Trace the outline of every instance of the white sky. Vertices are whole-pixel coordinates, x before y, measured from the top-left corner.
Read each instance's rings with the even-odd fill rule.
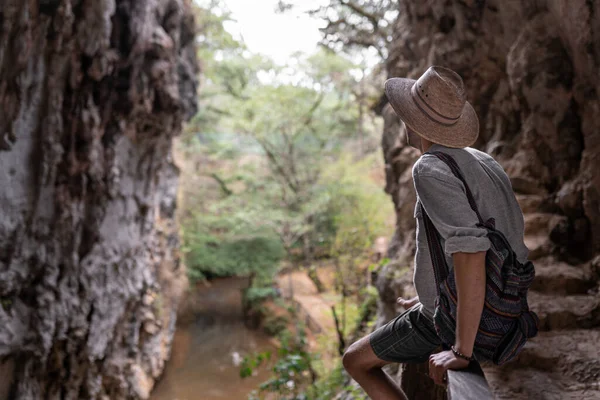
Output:
[[[328,0],[299,0],[289,1],[296,6],[291,10],[279,15],[275,10],[278,0],[225,0],[225,3],[231,11],[236,22],[226,24],[226,30],[235,35],[241,35],[250,51],[254,53],[260,53],[268,56],[279,64],[284,64],[294,52],[312,53],[316,50],[321,34],[318,29],[324,25],[323,21],[316,18],[312,18],[304,12],[328,3]]]
[[[261,72],[258,77],[263,83],[272,82],[274,79],[281,82],[297,84],[303,80],[303,75],[294,68],[295,61],[291,56],[295,53],[300,52],[308,55],[315,52],[322,37],[319,28],[324,27],[326,22],[319,18],[308,15],[306,11],[316,9],[320,6],[327,5],[330,0],[288,0],[284,2],[293,4],[293,8],[283,13],[276,12],[277,0],[222,0],[231,13],[232,21],[225,23],[225,29],[238,38],[242,38],[251,53],[264,55],[280,65],[286,65],[290,68],[282,75],[270,75],[265,72]],[[370,68],[377,64],[379,59],[375,51],[371,49],[363,55],[368,58],[357,57],[354,62],[366,62]],[[360,78],[357,71],[350,71],[356,78]],[[195,0],[201,3],[207,3],[211,0]]]

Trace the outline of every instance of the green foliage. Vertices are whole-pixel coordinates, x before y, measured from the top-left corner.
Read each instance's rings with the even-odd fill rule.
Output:
[[[282,344],[278,351],[278,359],[276,365],[273,367],[274,377],[260,385],[260,390],[278,393],[291,400],[299,400],[305,397],[298,397],[299,386],[304,380],[304,373],[310,371],[311,356],[306,350],[307,346],[305,328],[299,326],[297,337],[293,338],[288,330],[281,332],[280,339]]]
[[[210,199],[189,200],[203,206],[184,221],[184,237],[186,261],[192,279],[201,279],[207,275],[241,274],[254,271],[273,271],[281,257],[277,240],[290,258],[297,248],[305,258],[312,251],[352,257],[369,246],[381,226],[379,216],[373,218],[381,203],[374,193],[381,194],[381,190],[367,183],[370,179],[354,163],[350,156],[344,155],[348,140],[354,140],[363,131],[361,118],[364,104],[357,101],[359,86],[356,76],[363,74],[363,68],[344,56],[323,49],[311,55],[298,54],[285,65],[277,65],[259,55],[250,53],[241,39],[235,38],[224,28],[232,19],[223,1],[198,1],[196,13],[199,26],[199,55],[203,63],[203,83],[200,100],[200,110],[184,138],[187,155],[201,154],[213,165],[209,173],[218,184],[220,196]]]
[[[183,137],[185,156],[196,163],[195,172],[205,178],[193,199],[185,198],[193,207],[187,210],[182,221],[183,250],[191,280],[214,276],[255,274],[254,286],[244,293],[245,307],[265,307],[262,302],[276,296],[270,280],[284,256],[294,263],[301,259],[312,260],[316,254],[337,258],[342,266],[343,280],[353,276],[355,267],[364,261],[366,251],[377,237],[391,234],[393,208],[380,183],[373,179],[370,172],[383,169],[380,153],[365,156],[362,142],[367,134],[377,131],[375,126],[366,127],[370,98],[379,98],[379,91],[372,97],[356,77],[365,77],[365,65],[358,65],[345,56],[324,50],[310,55],[298,54],[285,65],[281,66],[248,51],[242,40],[232,37],[224,27],[230,17],[222,2],[201,3],[198,11],[201,24],[200,57],[203,61],[203,78],[199,112]],[[272,379],[260,385],[259,393],[275,393],[283,399],[329,399],[343,384],[341,368],[336,369],[325,379],[313,384],[315,355],[308,354],[303,326],[294,339],[286,328],[288,319],[271,314],[264,321],[264,328],[281,339]],[[360,294],[364,300],[360,306],[347,299],[343,314],[345,338],[372,310],[375,298],[371,290]],[[245,378],[272,359],[271,354],[262,353],[245,359],[239,374]],[[355,150],[360,138],[361,151]]]
[[[366,321],[370,328],[370,321],[371,317],[375,316],[377,308],[377,301],[379,297],[379,293],[375,287],[371,285],[361,288],[360,294],[363,300],[359,308],[359,312],[358,323]],[[361,326],[357,324],[356,327],[357,329]]]
[[[308,387],[305,393],[307,399],[316,400],[327,400],[331,399],[339,392],[340,392],[344,385],[345,379],[341,362],[339,362],[338,365],[321,378],[312,386]]]
[[[271,351],[267,351],[259,353],[249,356],[245,356],[241,363],[240,370],[240,378],[245,378],[253,375],[252,374],[253,370],[261,366],[264,362],[268,362],[271,358]]]
[[[281,257],[276,241],[290,254],[303,237],[322,238],[315,226],[327,227],[327,235],[331,235],[332,219],[326,215],[329,198],[328,188],[320,183],[320,176],[325,165],[333,162],[343,148],[343,140],[356,132],[358,108],[353,99],[352,89],[357,84],[349,72],[355,65],[337,54],[322,51],[310,56],[299,55],[286,66],[276,66],[270,61],[248,52],[243,42],[232,37],[224,27],[231,18],[226,8],[217,1],[199,3],[197,14],[200,26],[200,58],[204,60],[203,71],[205,82],[201,96],[200,112],[190,126],[184,139],[187,153],[201,152],[220,166],[210,174],[219,185],[221,196],[209,204],[202,198],[196,203],[207,204],[184,223],[184,239],[187,265],[192,279],[200,279],[206,275],[222,275],[255,271],[272,271]],[[246,162],[243,169],[234,166],[249,155],[256,155],[254,161]],[[293,78],[288,75],[291,67],[297,72]]]
[[[335,235],[332,241],[330,253],[341,260],[342,264],[348,264],[355,265],[358,260],[365,255],[375,239],[379,236],[385,236],[391,234],[391,227],[388,221],[393,212],[393,207],[387,196],[379,186],[369,177],[369,173],[378,162],[375,155],[370,156],[358,162],[353,162],[350,155],[344,155],[333,165],[328,169],[324,180],[329,184],[331,201],[330,208]]]
[[[351,394],[353,399],[358,400],[368,400],[370,399],[361,387],[354,386],[350,384],[347,384],[343,389],[344,392]]]
[[[359,305],[354,302],[348,301],[344,304],[338,303],[334,306],[338,315],[342,315],[345,313],[346,324],[342,328],[344,337],[347,338],[355,331],[360,321],[361,316],[360,309]]]
[[[278,261],[276,249],[271,238],[278,237],[283,248],[290,254],[304,236],[309,235],[312,242],[331,235],[332,219],[326,215],[330,198],[329,188],[320,182],[320,177],[325,166],[333,162],[343,148],[343,140],[356,130],[357,107],[352,103],[351,86],[353,81],[348,72],[352,64],[338,56],[328,53],[318,53],[301,59],[304,78],[302,85],[275,82],[267,84],[258,84],[254,78],[239,78],[245,83],[233,91],[221,93],[227,97],[228,107],[236,110],[235,114],[222,116],[216,126],[220,129],[230,129],[240,134],[203,133],[190,139],[190,143],[220,163],[228,159],[235,163],[252,153],[259,158],[246,164],[243,170],[227,167],[213,174],[224,196],[209,211],[214,218],[204,215],[191,227],[186,229],[186,245],[191,278],[200,278],[203,271],[218,275],[231,271],[232,263],[238,264],[238,270],[249,270],[248,262],[265,265],[264,261]],[[258,245],[255,238],[249,243],[244,242],[254,235],[243,230],[261,228],[261,251],[255,256],[244,256],[243,251]],[[231,239],[212,234],[216,230],[222,232],[231,228],[218,226],[227,224],[244,237]],[[230,69],[225,68],[214,72],[222,75],[223,83],[233,81],[225,75]],[[209,129],[203,122],[197,120],[196,129]],[[231,251],[232,262],[226,262],[221,258]],[[317,225],[327,228],[324,236],[317,231]],[[267,72],[262,65],[251,73]],[[202,231],[201,224],[209,227]]]
[[[264,320],[263,324],[263,328],[266,333],[271,336],[275,336],[285,330],[289,321],[287,317],[275,315],[267,315]]]
[[[271,287],[251,287],[246,290],[244,294],[245,300],[247,302],[250,304],[258,304],[263,301],[271,298],[275,298],[277,295],[275,288]]]
[[[391,260],[387,257],[382,259],[377,263],[371,264],[368,268],[370,272],[374,271],[380,268],[386,264]]]
[[[240,215],[224,216],[197,215],[183,230],[184,251],[189,275],[192,280],[203,279],[205,275],[218,276],[247,275],[252,273],[269,276],[273,273],[279,261],[286,255],[279,239],[268,232],[249,229],[242,233],[237,232],[239,228],[235,227]]]
[[[307,351],[306,331],[304,325],[298,322],[298,336],[293,335],[288,329],[282,329],[277,336],[281,344],[277,351],[276,363],[272,368],[274,376],[260,385],[258,390],[252,392],[249,396],[248,400],[257,400],[262,399],[261,394],[267,392],[277,394],[277,398],[291,400],[327,400],[332,398],[341,391],[351,393],[358,399],[367,399],[362,389],[349,385],[345,385],[347,378],[343,371],[340,359],[332,370],[324,372],[322,376],[313,382],[311,378],[314,374],[313,363],[319,362],[320,358],[319,354],[312,354]],[[348,316],[349,322],[346,336],[356,329],[367,313],[373,311],[378,293],[374,287],[370,286],[361,291],[364,300],[360,307],[352,304],[348,305]],[[245,357],[240,370],[241,377],[251,376],[254,370],[261,367],[272,358],[271,353],[260,353]],[[337,304],[338,309],[341,304]]]
[[[307,376],[312,375],[312,368],[311,364],[313,360],[318,358],[318,355],[312,355],[306,351],[308,344],[306,338],[306,329],[300,321],[297,325],[297,335],[295,336],[287,329],[281,331],[278,336],[279,340],[281,344],[277,351],[277,359],[275,365],[272,367],[273,377],[267,381],[262,383],[257,391],[253,391],[248,397],[249,400],[256,400],[260,399],[259,394],[265,392],[275,393],[283,399],[290,400],[307,400],[308,398],[301,390],[303,384],[307,383]],[[251,376],[253,369],[258,368],[267,358],[260,354],[247,357],[242,365],[241,372],[242,377]]]
[[[208,56],[214,56],[217,52],[228,51],[238,52],[245,49],[243,43],[233,37],[224,27],[224,23],[232,21],[231,13],[227,8],[222,0],[195,0],[193,3],[194,11],[198,28],[196,39],[199,44],[198,48],[200,59],[205,63],[214,60]]]
[[[213,132],[218,131],[223,117],[230,116],[230,99],[240,97],[246,86],[256,81],[256,71],[260,68],[268,69],[271,62],[258,55],[254,55],[249,52],[241,39],[234,38],[225,28],[226,23],[233,21],[231,14],[223,1],[217,0],[198,0],[193,3],[198,29],[197,37],[198,47],[198,58],[201,63],[202,75],[201,90],[199,94],[199,111],[188,128],[184,139],[189,145],[198,131],[207,132]]]
[[[359,386],[358,388],[350,384],[345,384],[347,377],[343,371],[343,367],[340,360],[335,367],[313,385],[308,387],[305,393],[306,399],[315,400],[329,400],[335,397],[338,393],[343,392],[352,394],[352,398],[358,400],[368,400],[368,398],[363,390]]]
[[[196,16],[199,24],[198,41],[202,72],[199,110],[183,137],[183,153],[194,168],[189,169],[195,180],[182,185],[199,185],[194,195],[184,199],[190,206],[184,210],[182,220],[183,253],[191,280],[215,276],[254,274],[253,286],[244,292],[245,307],[267,307],[262,302],[277,296],[270,284],[279,262],[285,257],[293,263],[321,256],[335,257],[343,279],[353,278],[358,265],[366,265],[366,251],[377,237],[391,234],[393,224],[393,206],[372,173],[384,169],[380,153],[365,155],[365,139],[377,144],[380,131],[369,108],[382,96],[376,72],[369,77],[365,61],[357,62],[337,50],[370,47],[384,54],[397,4],[390,1],[334,0],[314,13],[327,21],[325,45],[339,52],[323,49],[311,55],[296,54],[286,65],[278,65],[259,54],[251,54],[241,38],[234,37],[226,28],[232,18],[223,0],[197,0]],[[276,393],[281,399],[331,399],[338,390],[356,391],[355,399],[365,395],[349,386],[343,389],[344,379],[341,364],[316,383],[312,364],[317,356],[308,354],[304,327],[299,327],[296,338],[286,329],[287,318],[271,315],[264,321],[266,329],[279,337],[281,344],[273,370],[274,377],[260,386],[260,392]],[[358,293],[358,302],[346,292],[344,311],[337,305],[338,315],[343,315],[345,338],[372,313],[378,295],[372,286]],[[264,368],[274,357],[267,352],[245,358],[240,371],[242,377],[250,376],[256,368]],[[282,0],[279,5],[282,12],[290,8]]]

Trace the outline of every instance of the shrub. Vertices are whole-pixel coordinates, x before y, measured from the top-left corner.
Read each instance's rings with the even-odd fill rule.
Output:
[[[190,279],[195,280],[217,276],[222,277],[227,276],[256,274],[261,276],[271,276],[281,259],[286,255],[279,238],[264,232],[249,232],[248,236],[232,235],[222,221],[207,217],[203,218],[198,217],[195,226],[184,229],[183,237],[185,246],[186,262]],[[202,226],[203,221],[208,225]]]

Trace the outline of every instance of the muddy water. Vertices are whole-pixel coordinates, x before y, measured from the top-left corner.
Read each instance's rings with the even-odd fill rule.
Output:
[[[270,368],[259,368],[255,376],[242,379],[239,375],[240,368],[236,365],[246,354],[270,350],[275,354],[271,339],[259,331],[249,330],[243,325],[241,302],[241,290],[247,283],[245,279],[228,278],[214,281],[210,288],[198,287],[188,300],[188,305],[193,311],[187,322],[177,328],[174,339],[171,358],[167,364],[164,375],[157,385],[151,397],[152,400],[245,400],[249,393],[271,377]]]

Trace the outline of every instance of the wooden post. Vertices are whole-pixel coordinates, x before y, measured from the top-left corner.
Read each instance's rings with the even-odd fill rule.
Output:
[[[401,381],[401,387],[409,400],[446,400],[446,391],[443,387],[435,385],[433,381],[429,376],[428,367],[428,363],[424,363],[420,364],[402,364]]]

